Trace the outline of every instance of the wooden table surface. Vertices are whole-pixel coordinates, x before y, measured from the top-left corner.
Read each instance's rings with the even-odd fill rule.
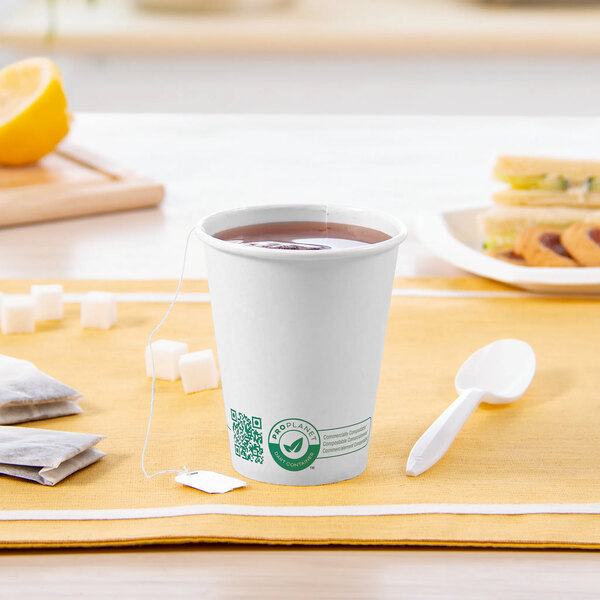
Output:
[[[266,54],[299,53],[303,54],[324,53],[342,54],[361,53],[391,54],[402,53],[535,54],[552,55],[567,54],[599,54],[600,38],[597,34],[600,18],[600,8],[595,6],[514,7],[490,4],[475,0],[296,0],[286,9],[266,11],[181,14],[167,11],[159,12],[143,11],[135,8],[135,3],[121,0],[103,0],[92,5],[80,0],[62,0],[56,4],[58,26],[51,47],[61,50],[101,54],[128,53],[259,53]],[[44,4],[38,0],[25,0],[14,14],[0,23],[0,40],[12,46],[47,52],[45,35],[48,28],[48,19]]]
[[[161,208],[0,230],[0,278],[89,278],[114,279],[177,278],[186,231],[203,215],[216,209],[257,203],[323,201],[381,208],[406,220],[411,230],[410,238],[401,248],[398,273],[411,276],[449,276],[463,274],[423,249],[411,228],[417,211],[487,204],[494,187],[490,173],[496,155],[502,152],[597,157],[597,135],[600,130],[600,119],[574,119],[379,117],[294,117],[146,115],[76,115],[71,141],[107,155],[129,167],[153,175],[166,184],[167,196]],[[0,598],[139,598],[277,598],[284,594],[289,598],[482,598],[597,598],[600,587],[600,554],[592,552],[376,548],[303,548],[206,545],[184,547],[119,550],[0,552]],[[204,276],[201,248],[195,245],[189,260],[188,277]]]

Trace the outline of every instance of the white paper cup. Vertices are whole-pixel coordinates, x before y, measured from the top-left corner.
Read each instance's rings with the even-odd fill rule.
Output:
[[[288,485],[317,485],[341,481],[360,475],[366,467],[398,246],[406,236],[406,227],[390,216],[374,211],[326,205],[269,205],[220,212],[202,219],[196,231],[206,246],[207,268],[233,468],[242,476],[263,482]],[[326,221],[371,227],[391,236],[390,240],[351,248],[314,251],[268,249],[232,243],[213,237],[223,230],[252,224],[294,221]]]

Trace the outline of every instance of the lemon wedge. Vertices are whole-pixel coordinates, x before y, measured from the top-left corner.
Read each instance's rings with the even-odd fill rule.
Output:
[[[8,166],[17,166],[32,163],[49,153],[68,134],[70,118],[60,72],[55,64],[49,59],[41,57],[23,60],[10,65],[0,71],[0,164]]]

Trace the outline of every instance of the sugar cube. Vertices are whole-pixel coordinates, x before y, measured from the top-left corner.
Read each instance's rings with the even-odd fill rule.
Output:
[[[63,319],[63,287],[59,284],[37,284],[31,286],[31,293],[34,303],[34,316],[36,321],[59,320]]]
[[[168,340],[159,340],[152,343],[152,351],[154,362],[155,378],[160,379],[175,381],[180,378],[179,360],[180,356],[188,353],[188,345],[183,342],[179,342]],[[146,372],[149,377],[152,377],[152,359],[149,345],[146,349]]]
[[[188,394],[204,390],[218,387],[219,378],[212,350],[207,350],[189,353],[182,355],[179,359],[179,365],[184,391]]]
[[[116,295],[108,292],[92,291],[85,294],[81,302],[81,324],[83,328],[103,329],[105,330],[110,328],[116,323],[117,317]]]
[[[34,310],[34,304],[32,296],[28,295],[3,295],[1,311],[1,326],[3,334],[22,333],[31,333],[35,331]]]

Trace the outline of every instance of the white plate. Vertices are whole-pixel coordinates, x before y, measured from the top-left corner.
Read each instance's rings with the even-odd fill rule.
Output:
[[[568,268],[529,267],[514,265],[488,256],[481,252],[481,240],[476,221],[477,215],[489,207],[441,212],[432,212],[420,213],[418,221],[418,233],[421,240],[432,252],[448,262],[468,272],[536,292],[589,294],[600,293],[600,267]]]

